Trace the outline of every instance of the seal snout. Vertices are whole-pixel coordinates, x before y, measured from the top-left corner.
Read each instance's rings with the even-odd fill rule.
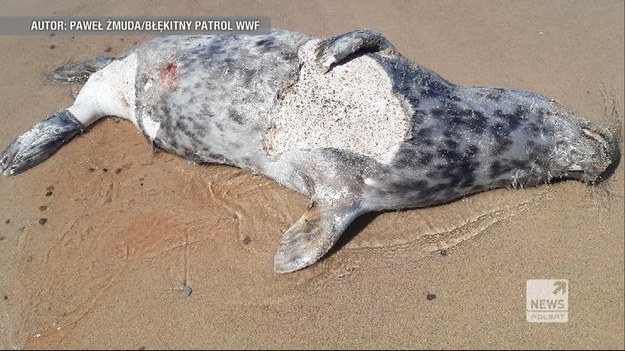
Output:
[[[597,171],[599,172],[594,180],[592,180],[591,184],[596,184],[610,177],[618,167],[621,159],[621,136],[620,138],[621,127],[617,126],[614,128],[605,128],[597,124],[590,123],[590,125],[581,127],[583,134],[588,138],[595,141],[596,145],[600,145],[600,149],[596,153],[596,159]]]
[[[620,149],[618,137],[607,128],[595,123],[582,121],[578,126],[578,133],[569,136],[567,150],[564,159],[566,163],[563,171],[561,177],[573,179],[581,181],[590,185],[594,185],[608,178],[615,170],[620,160]],[[560,143],[567,142],[566,137]]]

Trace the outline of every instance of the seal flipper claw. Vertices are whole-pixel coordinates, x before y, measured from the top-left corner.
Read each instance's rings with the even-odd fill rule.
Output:
[[[345,201],[340,204],[332,204],[317,199],[312,201],[308,211],[283,235],[278,251],[274,258],[274,271],[278,273],[290,273],[304,268],[313,264],[329,251],[350,224],[361,212],[354,201]]]
[[[85,61],[77,62],[72,62],[60,67],[46,75],[46,78],[50,81],[58,83],[79,83],[84,84],[93,73],[103,68],[112,62],[120,59],[121,58],[100,56]]]
[[[15,139],[0,155],[0,173],[7,175],[15,175],[27,170],[35,166],[48,158],[63,145],[70,140],[76,135],[82,132],[83,126],[74,116],[71,112],[64,110],[53,115],[38,123]]]
[[[358,30],[322,40],[317,46],[316,51],[318,61],[325,69],[327,73],[333,66],[346,58],[350,55],[360,52],[384,52],[390,54],[395,52],[395,47],[379,32],[371,30]]]

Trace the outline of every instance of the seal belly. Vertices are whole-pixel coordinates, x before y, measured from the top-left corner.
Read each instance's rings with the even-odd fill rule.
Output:
[[[149,140],[169,151],[195,161],[232,164],[253,170],[259,166],[262,134],[267,130],[269,123],[269,113],[276,104],[278,93],[292,84],[297,79],[298,65],[297,51],[300,45],[309,38],[305,35],[284,31],[274,31],[268,36],[175,36],[158,39],[137,50],[139,65],[136,82],[136,108],[137,124]]]
[[[263,141],[265,150],[269,156],[296,150],[310,150],[328,148],[342,150],[371,158],[377,162],[384,164],[390,163],[400,146],[410,135],[410,117],[413,111],[402,96],[394,93],[392,81],[383,68],[376,60],[366,55],[358,56],[327,71],[322,70],[315,54],[320,40],[311,40],[300,48],[299,53],[301,68],[298,81],[283,96],[273,117],[271,127]]]

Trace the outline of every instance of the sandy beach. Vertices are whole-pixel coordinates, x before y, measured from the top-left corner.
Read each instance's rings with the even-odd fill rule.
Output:
[[[356,221],[330,256],[310,268],[289,275],[274,274],[272,265],[279,238],[305,211],[307,199],[259,175],[232,167],[196,165],[153,148],[131,123],[105,118],[40,165],[16,177],[0,177],[0,349],[86,348],[165,349],[184,348],[475,348],[502,349],[624,348],[624,163],[602,187],[592,188],[577,182],[565,182],[520,190],[493,190],[438,207],[365,215]],[[456,84],[525,89],[553,98],[587,119],[598,121],[616,113],[623,120],[624,72],[624,6],[622,1],[387,1],[178,1],[58,1],[0,1],[3,16],[269,16],[272,26],[327,37],[365,27],[382,32],[403,55],[428,67]],[[0,149],[41,119],[72,104],[72,87],[46,83],[43,75],[66,63],[103,55],[118,56],[150,39],[143,35],[0,35]],[[567,323],[527,323],[526,318],[526,281],[530,279],[567,279],[570,317]]]

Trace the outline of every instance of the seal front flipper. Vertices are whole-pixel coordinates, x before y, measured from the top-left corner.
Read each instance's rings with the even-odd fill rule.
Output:
[[[3,152],[0,156],[0,173],[7,175],[16,175],[35,166],[48,158],[62,146],[82,131],[84,127],[81,122],[77,120],[71,112],[63,110],[43,120],[15,139]]]
[[[282,237],[278,251],[274,258],[274,270],[278,273],[290,273],[306,267],[316,262],[329,251],[350,224],[362,211],[356,200],[349,197],[339,199],[319,198],[314,196],[310,201],[308,210]]]
[[[326,72],[330,70],[333,66],[349,56],[356,53],[369,52],[381,52],[390,54],[395,53],[395,47],[379,32],[371,30],[358,30],[322,40],[317,46],[316,51],[317,59],[321,65],[325,68]]]

